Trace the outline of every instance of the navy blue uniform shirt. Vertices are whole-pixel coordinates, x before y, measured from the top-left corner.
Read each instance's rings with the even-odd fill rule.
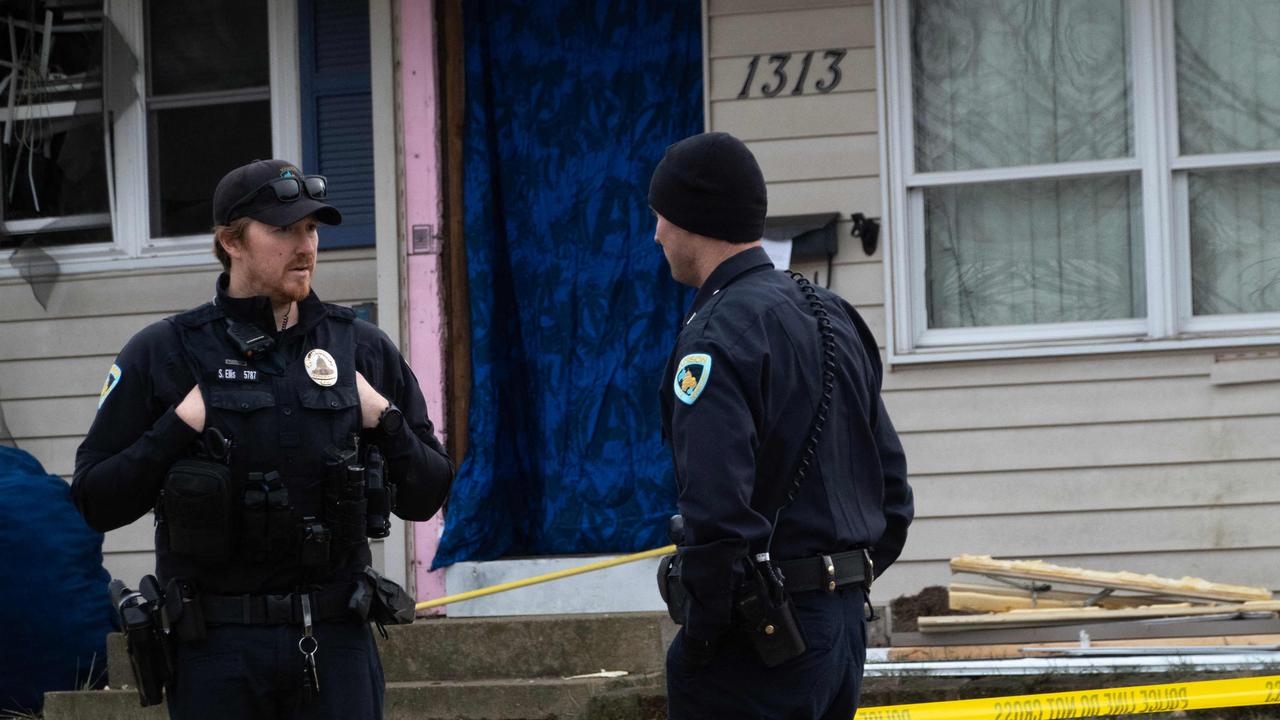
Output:
[[[682,547],[683,581],[691,599],[685,632],[697,640],[712,640],[730,627],[733,592],[742,579],[741,558],[765,550],[775,512],[784,500],[822,392],[821,337],[803,292],[787,274],[774,269],[763,248],[748,249],[722,262],[699,290],[668,362],[661,390],[664,435],[671,445],[686,536]],[[900,555],[914,511],[904,452],[880,396],[882,368],[874,337],[854,308],[831,292],[816,288],[831,318],[837,350],[837,369],[828,417],[815,462],[793,504],[782,513],[771,550],[774,562],[869,547],[878,574]]]
[[[404,415],[404,428],[396,437],[384,437],[375,429],[361,432],[366,442],[375,441],[386,458],[388,479],[397,484],[397,515],[408,520],[428,520],[444,501],[453,479],[453,466],[435,435],[418,382],[389,337],[374,325],[354,318],[349,309],[323,304],[314,293],[298,303],[298,323],[283,331],[277,330],[271,304],[267,297],[233,298],[228,295],[226,274],[217,283],[216,307],[210,303],[182,315],[153,323],[134,336],[116,358],[91,428],[78,450],[71,496],[90,526],[102,533],[129,524],[154,507],[169,468],[176,461],[191,454],[198,434],[178,417],[174,409],[196,383],[192,361],[220,367],[224,362],[244,365],[225,332],[226,317],[269,333],[275,340],[274,356],[288,368],[301,364],[307,345],[337,323],[350,329],[352,365],[376,390],[400,408]],[[321,388],[306,380],[300,387],[260,373],[255,384],[202,379],[208,423],[218,410],[210,405],[210,389],[225,395],[227,391],[274,392],[276,396],[268,406],[244,415],[259,433],[234,439],[265,465],[259,470],[278,469],[287,476],[292,468],[319,464],[319,450],[303,458],[292,454],[322,446],[334,433],[324,412],[307,412],[292,395]],[[200,570],[200,576],[217,581],[215,589],[239,592],[287,591],[303,577],[291,567],[274,574],[267,568],[235,574],[234,565],[216,572]],[[203,315],[219,318],[191,332],[208,331],[216,349],[212,358],[192,358],[184,352],[183,319]],[[333,415],[360,426],[352,371],[340,367],[338,390],[345,389],[355,407]],[[368,547],[363,545],[342,563],[355,567],[368,562]],[[157,539],[158,565],[164,566],[164,544]]]

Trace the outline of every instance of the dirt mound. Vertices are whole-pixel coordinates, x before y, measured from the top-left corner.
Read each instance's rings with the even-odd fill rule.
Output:
[[[892,632],[918,632],[917,618],[923,616],[941,616],[970,614],[949,609],[949,597],[947,588],[940,586],[929,586],[916,595],[901,596],[891,601]]]

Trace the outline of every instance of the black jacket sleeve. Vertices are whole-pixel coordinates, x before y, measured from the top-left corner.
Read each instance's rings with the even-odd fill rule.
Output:
[[[900,555],[907,539],[908,528],[914,517],[913,493],[908,481],[908,473],[905,453],[883,401],[882,392],[883,369],[876,340],[866,323],[851,305],[841,299],[840,305],[855,326],[870,366],[866,379],[867,396],[872,399],[870,421],[884,483],[882,509],[886,523],[884,532],[872,547],[870,552],[876,575],[883,573]]]
[[[358,320],[360,371],[375,389],[385,396],[403,412],[405,423],[403,431],[393,438],[384,437],[374,429],[367,438],[377,444],[386,458],[388,478],[397,485],[397,504],[395,514],[408,521],[424,521],[430,519],[444,504],[453,481],[454,467],[444,448],[435,436],[434,426],[428,416],[426,403],[416,378],[388,336],[373,325]]]
[[[120,373],[114,385],[105,385],[97,413],[87,436],[77,450],[71,496],[90,527],[102,533],[131,523],[153,508],[167,470],[199,435],[176,415],[174,407],[190,388],[180,389],[173,378],[191,375],[181,365],[181,358],[176,333],[163,321],[144,329],[127,344],[114,362]]]
[[[705,384],[697,398],[690,404],[677,400],[673,409],[671,439],[679,485],[678,507],[684,519],[686,538],[681,547],[682,581],[691,599],[684,631],[696,641],[713,641],[731,627],[733,593],[743,579],[743,559],[748,555],[750,538],[768,535],[769,521],[751,507],[760,439],[755,419],[762,403],[759,358],[762,351],[744,335],[730,348],[706,338],[682,339],[677,357],[705,353],[712,361],[702,380]]]
[[[881,399],[877,393],[877,415],[873,428],[884,481],[883,509],[886,525],[884,532],[872,548],[870,552],[877,576],[882,573],[899,557],[906,542],[908,528],[914,516],[913,493],[908,481],[906,457],[899,439]]]

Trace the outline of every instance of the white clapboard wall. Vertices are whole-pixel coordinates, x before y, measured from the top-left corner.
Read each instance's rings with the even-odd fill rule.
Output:
[[[117,353],[132,335],[152,322],[210,300],[219,266],[211,259],[207,265],[148,270],[67,275],[58,280],[44,309],[34,298],[32,291],[21,278],[0,279],[0,410],[16,444],[36,457],[48,471],[71,481],[77,448],[91,424],[105,376]],[[373,249],[324,251],[320,253],[314,289],[324,301],[348,305],[370,302],[377,296]],[[150,513],[129,526],[105,534],[103,563],[111,574],[132,583],[153,569],[153,519]]]
[[[885,399],[907,451],[918,514],[902,561],[884,578],[876,594],[881,600],[949,581],[948,558],[961,553],[1037,558],[1104,569],[1205,576],[1221,581],[1280,587],[1275,557],[1280,544],[1280,382],[1280,358],[1242,359],[1211,351],[1173,352],[898,366],[885,374]],[[769,184],[770,215],[834,212],[882,216],[875,5],[869,0],[706,0],[708,127],[744,138],[759,160]],[[867,258],[846,222],[839,224],[841,243],[831,280],[832,288],[859,308],[884,348],[886,287],[881,252]],[[773,98],[762,97],[758,85],[774,79],[767,57],[788,53],[788,85]],[[828,49],[844,49],[840,84],[824,95],[812,88],[817,79],[832,77],[820,60]],[[791,95],[806,53],[816,51],[803,92]],[[762,57],[748,98],[739,100],[753,57]],[[825,279],[826,262],[795,267]]]

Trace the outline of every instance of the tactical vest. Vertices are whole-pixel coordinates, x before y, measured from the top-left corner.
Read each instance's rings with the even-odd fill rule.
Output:
[[[214,302],[169,319],[180,332],[184,357],[204,396],[207,429],[216,428],[231,444],[224,467],[225,482],[202,479],[201,474],[220,470],[204,460],[180,461],[171,471],[157,507],[157,573],[163,583],[173,576],[193,580],[205,591],[224,593],[282,592],[302,585],[344,580],[371,561],[362,526],[332,545],[318,562],[315,555],[317,532],[327,541],[337,534],[326,493],[334,493],[334,467],[325,465],[335,452],[350,449],[361,428],[360,404],[356,384],[354,314],[347,308],[322,303],[324,318],[302,318],[301,327],[281,334],[273,350],[247,358],[227,334],[231,318]],[[317,349],[331,356],[317,361],[309,372],[305,358]],[[226,491],[209,492],[223,482]]]

